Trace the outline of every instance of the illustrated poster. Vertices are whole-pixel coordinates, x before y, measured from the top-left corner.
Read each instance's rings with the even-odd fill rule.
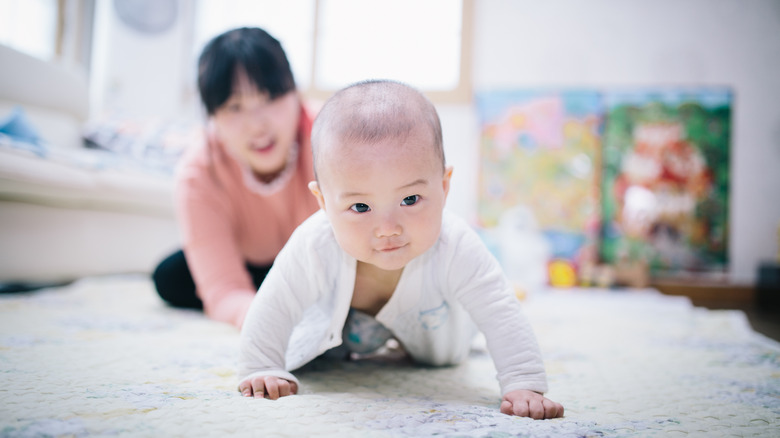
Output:
[[[654,90],[606,92],[604,98],[606,109],[603,144],[602,199],[602,229],[600,247],[600,258],[607,263],[642,260],[647,261],[653,277],[674,276],[725,271],[728,263],[729,158],[731,125],[731,90],[721,88],[705,89]]]
[[[549,242],[552,258],[564,258],[575,263],[590,262],[596,257],[600,210],[598,181],[600,140],[603,109],[600,94],[594,91],[499,91],[477,94],[477,106],[481,124],[478,217],[481,226],[488,228],[498,226],[503,213],[520,205],[531,211],[537,225]]]

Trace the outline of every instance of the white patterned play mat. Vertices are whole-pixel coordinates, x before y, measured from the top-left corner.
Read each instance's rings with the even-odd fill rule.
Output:
[[[168,308],[158,299],[147,277],[88,278],[65,287],[20,294],[0,294],[0,437],[43,436],[345,436],[572,437],[621,436],[780,436],[780,345],[752,331],[742,313],[734,311],[711,311],[692,307],[686,299],[664,296],[651,290],[635,291],[574,290],[539,293],[523,302],[543,350],[551,390],[547,395],[566,406],[565,418],[541,421],[505,416],[498,409],[500,399],[492,362],[484,349],[477,345],[467,363],[453,368],[428,368],[397,361],[319,362],[297,373],[302,383],[301,394],[276,401],[245,399],[236,390],[237,329],[206,319],[201,313]]]

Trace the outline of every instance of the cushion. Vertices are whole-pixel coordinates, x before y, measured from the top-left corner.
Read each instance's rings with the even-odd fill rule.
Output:
[[[19,141],[33,143],[40,143],[41,139],[37,131],[27,118],[25,113],[22,107],[18,106],[13,108],[11,113],[4,118],[0,119],[0,133],[5,134]]]

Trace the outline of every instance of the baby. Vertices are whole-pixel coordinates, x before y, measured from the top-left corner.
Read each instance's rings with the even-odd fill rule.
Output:
[[[440,121],[433,105],[418,91],[393,81],[366,81],[342,89],[326,102],[313,125],[312,140],[316,181],[308,184],[321,209],[297,228],[275,262],[250,307],[242,328],[239,364],[239,390],[244,396],[273,399],[297,393],[298,381],[290,372],[337,347],[364,354],[380,348],[393,336],[416,362],[438,366],[456,364],[467,359],[473,338],[481,329],[494,362],[503,398],[500,408],[502,413],[539,419],[563,417],[563,406],[542,396],[547,389],[546,376],[536,339],[501,268],[469,225],[444,209],[453,168],[445,165]]]

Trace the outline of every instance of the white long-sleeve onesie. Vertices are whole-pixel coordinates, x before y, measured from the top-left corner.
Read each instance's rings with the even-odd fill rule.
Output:
[[[477,235],[464,221],[445,211],[441,234],[433,247],[407,264],[391,298],[376,316],[377,320],[387,327],[416,361],[432,365],[447,365],[459,363],[467,357],[477,329],[482,330],[495,365],[502,395],[519,388],[543,393],[547,391],[546,377],[539,349],[533,332],[500,266]],[[275,376],[298,382],[290,372],[304,365],[329,349],[342,344],[341,334],[349,309],[355,282],[357,261],[338,246],[324,211],[318,211],[297,228],[281,252],[252,302],[242,328],[238,376],[242,380],[253,375]]]

